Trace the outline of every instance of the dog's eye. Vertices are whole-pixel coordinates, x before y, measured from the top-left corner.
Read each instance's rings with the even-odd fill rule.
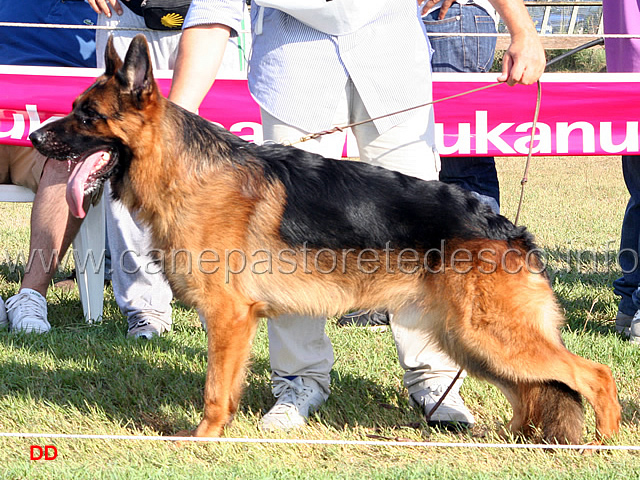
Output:
[[[106,120],[105,116],[99,113],[90,107],[85,105],[80,109],[78,117],[80,121],[83,125],[88,126],[93,125],[97,121],[102,120]]]

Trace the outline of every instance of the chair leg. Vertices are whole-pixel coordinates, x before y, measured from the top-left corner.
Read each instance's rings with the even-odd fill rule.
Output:
[[[73,253],[76,267],[76,276],[85,318],[88,323],[102,320],[103,311],[104,289],[104,263],[105,241],[105,217],[104,202],[102,198],[97,205],[90,207],[78,233],[73,242],[74,249]]]

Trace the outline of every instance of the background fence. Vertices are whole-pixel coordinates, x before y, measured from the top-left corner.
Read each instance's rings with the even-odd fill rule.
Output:
[[[524,1],[538,31],[542,37],[543,44],[546,49],[570,49],[595,39],[602,35],[602,1],[581,0],[567,1],[545,0]],[[497,49],[506,49],[509,43],[508,37],[499,37]],[[506,27],[501,21],[498,28],[499,33],[507,33]]]

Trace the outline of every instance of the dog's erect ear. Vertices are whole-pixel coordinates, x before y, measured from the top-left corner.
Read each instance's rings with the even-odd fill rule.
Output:
[[[151,94],[155,92],[156,86],[153,75],[153,70],[147,40],[143,34],[138,34],[133,39],[126,54],[123,66],[118,73],[118,77],[125,89],[129,91],[136,102],[138,108],[142,108],[143,103],[148,99]]]
[[[122,61],[116,50],[114,44],[113,37],[111,34],[108,39],[107,44],[105,51],[105,67],[106,65],[105,74],[108,76],[112,76],[119,70],[122,65]]]

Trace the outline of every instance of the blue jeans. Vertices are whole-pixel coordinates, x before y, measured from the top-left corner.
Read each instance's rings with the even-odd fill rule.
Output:
[[[492,67],[496,43],[496,37],[484,37],[428,36],[435,51],[432,58],[432,69],[436,72],[488,72]],[[439,180],[448,183],[452,183],[474,192],[497,212],[499,208],[499,183],[493,157],[443,157]],[[438,20],[439,9],[422,17],[427,33],[496,33],[494,19],[482,8],[473,4],[462,5],[454,2],[447,12],[444,20]]]
[[[622,156],[622,167],[624,179],[630,196],[623,220],[621,235],[619,263],[623,273],[622,277],[613,282],[614,293],[620,296],[619,311],[632,316],[640,309],[640,269],[638,253],[640,249],[640,156]]]

